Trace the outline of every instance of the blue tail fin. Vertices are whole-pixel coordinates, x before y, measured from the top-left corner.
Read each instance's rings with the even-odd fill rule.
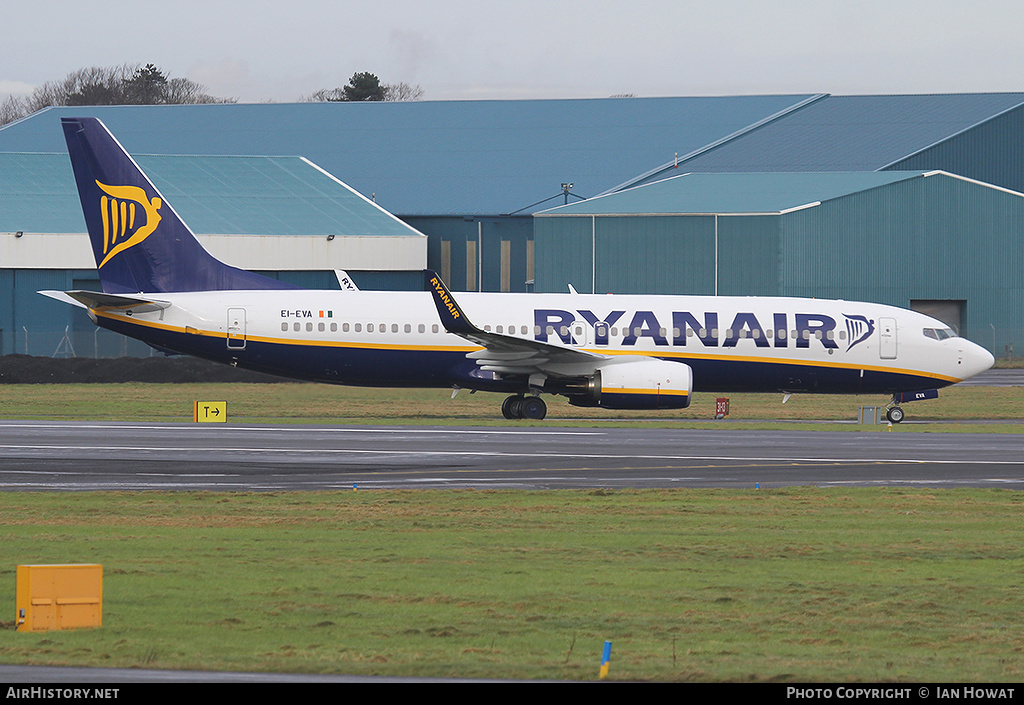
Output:
[[[62,118],[62,124],[103,289],[108,293],[173,292],[243,289],[294,289],[292,285],[224,264],[207,252],[134,161],[99,120],[94,118]]]

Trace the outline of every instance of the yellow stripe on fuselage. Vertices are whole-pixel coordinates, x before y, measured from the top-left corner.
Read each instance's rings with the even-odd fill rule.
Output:
[[[601,394],[614,394],[637,395],[643,394],[652,395],[656,395],[689,396],[689,391],[685,390],[674,390],[658,388],[645,389],[637,388],[601,388]]]

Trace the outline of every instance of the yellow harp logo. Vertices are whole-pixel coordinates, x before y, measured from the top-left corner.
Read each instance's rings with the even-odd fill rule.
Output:
[[[109,186],[96,181],[97,186],[106,194],[101,197],[100,204],[103,232],[103,250],[104,256],[98,267],[101,268],[117,254],[140,243],[155,231],[162,217],[157,213],[163,203],[158,196],[150,200],[142,188],[133,186]]]

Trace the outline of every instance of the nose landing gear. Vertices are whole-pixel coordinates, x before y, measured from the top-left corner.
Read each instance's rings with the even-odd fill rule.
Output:
[[[904,418],[904,413],[900,406],[896,405],[891,405],[887,407],[886,413],[886,417],[890,423],[897,424],[901,422]]]

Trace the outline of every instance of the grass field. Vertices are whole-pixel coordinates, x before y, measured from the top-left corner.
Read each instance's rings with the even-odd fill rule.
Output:
[[[366,389],[316,384],[128,384],[0,385],[0,418],[68,420],[191,421],[193,400],[228,401],[229,420],[241,423],[319,423],[510,424],[499,414],[502,395],[461,391],[453,400],[449,390]],[[635,421],[650,425],[724,427],[739,422],[761,428],[793,428],[793,424],[806,423],[821,429],[821,422],[835,422],[828,430],[871,430],[848,423],[857,420],[859,405],[884,406],[889,400],[883,396],[795,395],[783,405],[781,394],[730,394],[730,417],[723,423],[713,423],[717,394],[696,394],[690,408],[673,412],[619,411],[572,407],[561,397],[549,397],[548,418],[542,424],[594,425]],[[1024,427],[1018,424],[949,424],[953,421],[1024,421],[1024,387],[961,387],[942,390],[939,399],[904,405],[908,421],[936,421],[940,424],[903,424],[898,430],[997,432],[1020,432]]]
[[[610,678],[627,680],[848,682],[859,681],[1018,681],[1024,674],[1024,633],[1020,630],[1022,546],[1020,532],[1024,495],[1007,491],[826,490],[798,488],[766,491],[594,491],[556,492],[398,491],[254,494],[154,493],[0,493],[0,602],[12,607],[16,563],[99,562],[105,566],[103,628],[68,632],[17,633],[11,620],[0,633],[0,661],[14,663],[249,671],[597,680],[603,641],[613,641]]]
[[[790,488],[769,490],[519,491],[360,491],[318,493],[0,493],[0,602],[10,610],[0,632],[0,662],[243,671],[597,680],[603,641],[612,640],[611,679],[656,681],[919,682],[1014,682],[1024,676],[1021,587],[1023,495],[1012,491]],[[3,418],[189,422],[193,400],[228,400],[230,420],[243,423],[353,423],[500,424],[496,395],[428,391],[364,390],[304,384],[232,385],[123,385],[0,385],[0,414]],[[784,407],[776,395],[735,395],[729,422],[712,422],[715,395],[699,395],[686,412],[621,414],[550,404],[550,424],[663,424],[706,428],[769,427],[867,430],[851,423],[860,404],[883,405],[884,398],[794,396]],[[18,563],[103,563],[104,623],[102,629],[38,633],[14,632],[14,571]],[[940,400],[907,406],[908,417],[946,422],[902,425],[896,431],[1022,431],[1019,424],[952,422],[1024,419],[1022,389],[964,387],[944,391]]]

